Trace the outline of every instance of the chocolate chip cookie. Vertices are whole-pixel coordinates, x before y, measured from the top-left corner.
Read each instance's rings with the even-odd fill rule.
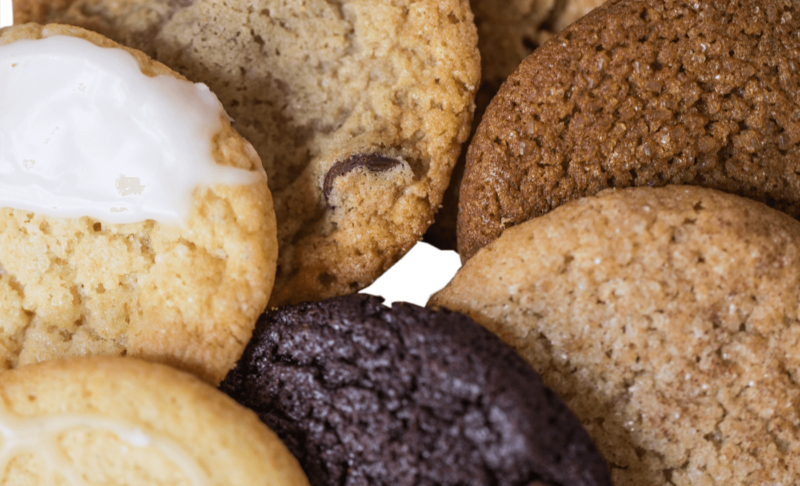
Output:
[[[271,306],[352,293],[372,282],[414,244],[432,222],[462,145],[468,136],[480,71],[476,31],[467,0],[346,1],[338,3],[316,0],[301,2],[266,1],[262,2],[200,0],[181,2],[166,0],[16,0],[15,21],[59,22],[83,26],[143,51],[196,82],[205,82],[218,96],[233,120],[233,126],[254,145],[268,174],[278,220],[279,262]],[[377,171],[360,162],[376,158],[393,160],[392,168]],[[354,167],[335,178],[328,175],[342,164]]]
[[[616,0],[606,3],[548,41],[523,62],[492,101],[469,148],[461,194],[458,226],[459,252],[466,260],[506,228],[543,214],[568,201],[612,187],[682,184],[710,187],[756,199],[796,217],[800,216],[800,96],[800,37],[800,7],[791,0],[712,1],[708,0]]]

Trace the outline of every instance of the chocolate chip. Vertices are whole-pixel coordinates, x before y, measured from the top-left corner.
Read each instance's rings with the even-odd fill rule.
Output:
[[[328,201],[332,189],[333,183],[336,178],[344,175],[355,169],[364,167],[373,172],[381,172],[389,170],[401,164],[400,160],[379,154],[355,154],[345,159],[338,161],[331,167],[325,177],[323,185],[323,192],[326,202],[330,208],[334,208]]]

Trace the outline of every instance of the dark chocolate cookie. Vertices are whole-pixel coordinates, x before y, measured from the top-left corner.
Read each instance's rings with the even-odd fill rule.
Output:
[[[590,438],[559,397],[543,385],[540,377],[514,352],[493,335],[461,314],[404,304],[385,307],[377,297],[355,295],[282,308],[263,315],[241,361],[221,385],[221,389],[256,412],[267,425],[274,429],[301,463],[313,485],[526,485],[537,482],[548,485],[611,485],[607,467]]]
[[[688,184],[713,188],[759,200],[794,217],[800,216],[800,41],[800,4],[790,0],[612,0],[550,39],[522,63],[491,102],[469,149],[459,205],[458,237],[459,252],[465,260],[507,228],[543,214],[567,202],[612,187]]]

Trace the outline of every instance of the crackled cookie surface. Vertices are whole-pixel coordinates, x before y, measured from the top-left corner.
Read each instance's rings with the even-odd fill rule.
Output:
[[[467,0],[381,1],[348,1],[336,4],[321,0],[298,2],[267,1],[255,4],[241,0],[222,2],[213,1],[173,2],[162,0],[78,0],[72,1],[16,0],[15,21],[51,21],[75,24],[97,31],[148,54],[194,81],[209,84],[234,120],[233,126],[256,147],[267,172],[277,212],[280,254],[272,306],[351,293],[369,284],[417,241],[431,223],[470,125],[474,96],[479,84],[479,65],[475,27]],[[338,174],[327,192],[322,189],[332,169],[355,160],[375,157],[395,160],[392,169],[374,171],[367,163]]]
[[[544,387],[539,376],[505,344],[463,315],[446,311],[432,311],[408,304],[395,304],[391,309],[382,305],[382,299],[361,294],[290,306],[268,312],[261,320],[242,359],[221,385],[221,389],[256,412],[282,439],[299,460],[313,485],[369,484],[374,485],[562,485],[585,486],[610,484],[607,468],[585,431],[557,396]]]
[[[238,168],[253,183],[230,185],[199,185],[188,194],[186,219],[164,223],[149,218],[138,222],[109,223],[105,218],[53,215],[2,205],[0,216],[0,369],[12,368],[39,361],[77,355],[124,355],[165,362],[217,384],[238,359],[267,300],[273,283],[277,253],[275,221],[269,191],[257,156],[250,145],[230,127],[220,106],[217,115],[220,127],[209,143],[208,161],[220,169]],[[12,46],[15,41],[46,42],[65,35],[93,47],[112,48],[140,68],[139,77],[170,76],[170,80],[183,78],[137,51],[122,51],[117,44],[101,36],[75,27],[29,24],[0,30],[0,47]],[[65,86],[65,91],[89,97],[77,110],[58,105],[64,125],[58,133],[81,130],[81,115],[104,101],[92,94],[95,87],[87,80],[85,85]],[[0,162],[4,180],[22,173],[36,191],[50,186],[35,183],[51,176],[38,172],[43,162],[10,160],[2,152]],[[69,178],[81,179],[83,167],[71,172],[70,164],[59,150],[50,153],[52,165],[63,168],[69,190]],[[120,185],[121,175],[116,188],[122,195],[130,191],[147,194],[146,186],[158,184],[156,180]],[[3,134],[21,140],[38,127],[22,125]],[[11,77],[27,68],[27,61],[3,67],[2,75]],[[123,129],[111,135],[120,137],[119,153],[132,149]],[[70,140],[53,140],[45,144],[63,143],[64,149],[71,146]],[[78,147],[91,157],[91,143]],[[137,197],[119,197],[121,206]],[[105,210],[110,220],[115,215],[113,207]],[[27,120],[30,113],[21,113],[19,118]],[[174,178],[168,185],[180,186]],[[12,149],[4,143],[0,151]]]
[[[800,216],[798,163],[800,152],[800,122],[798,118],[800,49],[800,6],[791,0],[697,0],[614,0],[602,6],[552,38],[524,61],[492,101],[470,146],[459,202],[458,243],[461,257],[467,259],[509,227],[545,213],[566,202],[607,188],[651,185],[688,184],[714,188],[762,201],[795,217]]]
[[[94,357],[52,361],[5,372],[0,377],[0,480],[5,485],[57,485],[74,486],[147,484],[152,485],[210,486],[270,484],[278,486],[298,486],[308,484],[300,467],[276,435],[261,423],[255,415],[212,387],[189,375],[165,366],[127,358]]]
[[[602,0],[471,0],[470,4],[475,16],[475,21],[478,31],[478,46],[481,57],[481,84],[476,97],[476,109],[473,125],[475,129],[487,106],[502,84],[531,52],[552,36],[603,3]],[[442,206],[436,216],[436,221],[425,234],[426,241],[442,249],[457,249],[456,235],[459,189],[463,176],[466,159],[463,150],[443,198]]]
[[[431,303],[466,313],[516,349],[544,378],[581,420],[610,464],[614,485],[792,485],[800,475],[800,414],[798,410],[800,355],[800,222],[753,200],[693,186],[608,190],[565,205],[544,216],[511,228],[469,260],[448,286],[433,297]]]

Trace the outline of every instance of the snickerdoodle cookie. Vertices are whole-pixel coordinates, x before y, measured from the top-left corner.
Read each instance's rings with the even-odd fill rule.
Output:
[[[481,84],[476,97],[476,109],[472,128],[476,128],[487,106],[502,84],[531,52],[552,36],[603,3],[602,0],[470,0],[478,32],[478,46],[481,57]],[[463,176],[466,157],[462,152],[443,198],[442,206],[436,216],[435,222],[424,235],[426,241],[442,249],[457,249],[456,231],[459,191]]]
[[[614,187],[687,184],[709,187],[759,200],[794,217],[800,216],[800,41],[800,4],[791,0],[611,0],[549,40],[522,63],[492,101],[469,148],[459,204],[458,238],[459,252],[465,260],[507,228],[543,214],[568,201]]]
[[[749,199],[695,186],[611,190],[566,204],[545,215],[509,229],[470,259],[447,287],[432,298],[432,303],[468,314],[516,349],[563,399],[583,423],[610,464],[614,485],[794,485],[800,477],[800,315],[800,223],[786,214]]]
[[[280,252],[272,306],[352,293],[369,284],[419,240],[433,219],[470,126],[480,74],[476,30],[467,0],[349,0],[342,2],[269,0],[256,3],[243,0],[178,2],[167,0],[16,0],[15,20],[74,24],[100,32],[125,45],[138,48],[196,82],[205,82],[219,97],[240,133],[254,145],[264,164],[275,201]]]
[[[231,127],[221,104],[205,86],[193,84],[138,51],[124,48],[100,35],[72,26],[29,24],[0,29],[0,191],[0,370],[71,355],[127,355],[162,362],[193,373],[217,384],[238,359],[269,296],[273,284],[277,254],[275,217],[264,171],[253,148]]]

